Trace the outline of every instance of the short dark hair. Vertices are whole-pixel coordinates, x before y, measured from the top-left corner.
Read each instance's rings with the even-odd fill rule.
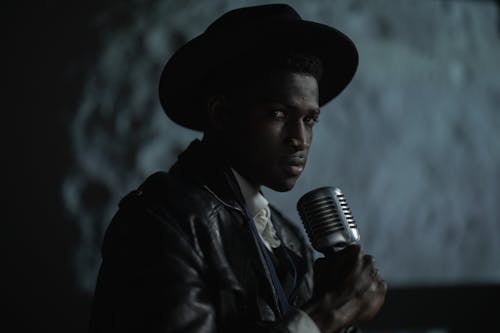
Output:
[[[318,82],[321,78],[323,70],[323,66],[321,61],[318,57],[301,53],[288,53],[283,58],[276,61],[275,68],[280,69],[288,70],[295,73],[303,73],[312,75]]]
[[[266,73],[270,74],[277,71],[289,71],[295,73],[300,73],[312,75],[319,83],[323,72],[323,65],[321,59],[313,55],[300,52],[290,51],[288,52],[271,52],[271,54],[254,54],[239,58],[238,60],[228,63],[209,74],[205,81],[205,85],[206,89],[204,98],[207,99],[215,94],[223,94],[229,96],[239,96],[239,90],[246,90],[251,82],[259,76]]]

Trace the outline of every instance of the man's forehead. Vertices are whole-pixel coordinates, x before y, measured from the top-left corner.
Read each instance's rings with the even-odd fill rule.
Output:
[[[312,75],[305,73],[298,73],[282,71],[280,72],[268,73],[254,80],[248,85],[246,93],[247,97],[253,99],[253,102],[267,103],[278,102],[293,105],[303,104],[304,102],[309,103],[313,103],[317,107],[319,95],[317,80]]]

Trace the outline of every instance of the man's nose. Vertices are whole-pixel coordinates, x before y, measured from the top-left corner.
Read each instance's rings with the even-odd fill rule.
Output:
[[[287,124],[286,143],[296,151],[304,150],[310,146],[310,138],[308,132],[304,123],[301,119],[297,121],[294,121]]]

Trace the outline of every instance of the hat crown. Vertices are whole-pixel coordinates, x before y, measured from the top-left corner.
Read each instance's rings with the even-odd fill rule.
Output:
[[[290,6],[286,4],[270,4],[268,5],[264,5],[240,8],[227,12],[216,20],[206,29],[205,33],[212,33],[228,31],[249,26],[250,25],[283,21],[297,21],[302,19],[300,15]]]
[[[159,91],[161,105],[168,116],[175,122],[185,127],[197,130],[204,130],[206,125],[206,103],[205,98],[210,81],[206,78],[220,73],[220,69],[228,69],[228,64],[241,62],[242,64],[256,53],[262,55],[291,50],[316,56],[322,60],[324,69],[319,85],[319,102],[321,107],[341,92],[352,79],[358,64],[358,54],[352,41],[341,32],[330,26],[305,20],[290,6],[285,4],[272,4],[268,5],[248,7],[232,10],[221,16],[208,27],[205,32],[189,41],[175,52],[164,67],[160,80]]]

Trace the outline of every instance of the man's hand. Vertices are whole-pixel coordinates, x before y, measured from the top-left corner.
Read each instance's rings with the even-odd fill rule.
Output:
[[[335,332],[343,328],[361,323],[374,317],[384,303],[386,286],[374,265],[373,257],[364,254],[359,246],[354,245],[347,248],[330,257],[317,259],[314,264],[314,290],[312,299],[304,308],[317,325],[321,332]]]

